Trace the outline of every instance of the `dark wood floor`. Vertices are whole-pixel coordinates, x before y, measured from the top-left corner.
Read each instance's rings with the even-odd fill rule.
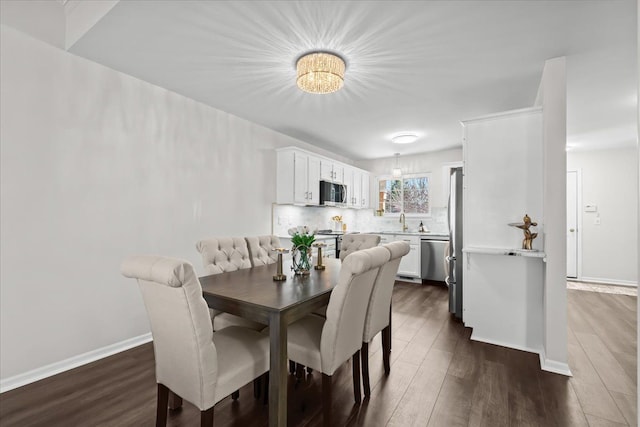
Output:
[[[471,330],[451,318],[447,310],[447,291],[445,287],[397,283],[393,299],[393,330],[392,371],[389,377],[383,376],[380,340],[376,339],[370,353],[372,397],[360,406],[354,405],[351,384],[351,367],[345,364],[336,374],[333,407],[336,426],[589,426],[636,425],[637,386],[636,381],[636,297],[569,290],[569,340],[570,366],[575,377],[569,378],[541,371],[537,355],[468,340]],[[156,392],[152,345],[148,344],[0,395],[0,422],[1,426],[150,426],[154,425]],[[295,380],[290,377],[289,426],[321,426],[320,375],[314,372],[295,387]],[[268,407],[253,398],[251,386],[245,386],[237,402],[227,398],[215,407],[215,426],[267,426]],[[199,426],[199,412],[186,401],[184,407],[169,416],[169,426]]]

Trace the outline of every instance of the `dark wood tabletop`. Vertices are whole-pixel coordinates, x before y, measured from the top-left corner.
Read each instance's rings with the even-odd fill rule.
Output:
[[[337,283],[340,272],[341,261],[337,259],[323,259],[326,270],[312,270],[308,276],[294,276],[289,263],[284,262],[284,271],[287,276],[285,281],[274,281],[273,277],[276,273],[276,264],[267,265],[208,276],[199,278],[203,291],[203,295],[209,307],[264,323],[270,327],[270,374],[269,397],[269,427],[286,426],[287,379],[288,371],[286,367],[287,357],[287,325],[307,315],[328,303],[331,292]]]

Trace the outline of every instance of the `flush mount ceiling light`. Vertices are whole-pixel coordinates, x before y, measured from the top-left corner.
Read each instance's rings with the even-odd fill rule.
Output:
[[[405,133],[399,133],[390,138],[392,142],[398,144],[407,144],[415,142],[418,138],[418,134],[407,132],[403,132]]]
[[[296,64],[297,72],[297,86],[302,90],[309,93],[318,94],[326,94],[338,91],[344,86],[345,63],[343,59],[337,55],[325,52],[314,52],[305,55],[299,58]]]
[[[396,158],[396,164],[395,168],[393,168],[392,172],[392,176],[395,178],[400,178],[402,175],[402,171],[398,164],[398,160],[400,155],[400,153],[395,153],[394,155]]]

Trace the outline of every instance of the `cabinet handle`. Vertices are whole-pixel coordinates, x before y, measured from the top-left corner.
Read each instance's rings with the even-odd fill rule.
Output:
[[[308,192],[305,192],[305,199],[308,199]]]
[[[314,193],[310,192],[309,193],[309,199],[312,199],[313,198],[312,194]]]

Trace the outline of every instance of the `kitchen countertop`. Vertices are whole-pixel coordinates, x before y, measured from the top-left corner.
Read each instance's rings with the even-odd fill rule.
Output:
[[[449,240],[449,235],[447,234],[428,232],[424,233],[407,231],[371,231],[370,234],[396,235],[418,236],[425,240],[434,240],[438,239],[443,240]]]

